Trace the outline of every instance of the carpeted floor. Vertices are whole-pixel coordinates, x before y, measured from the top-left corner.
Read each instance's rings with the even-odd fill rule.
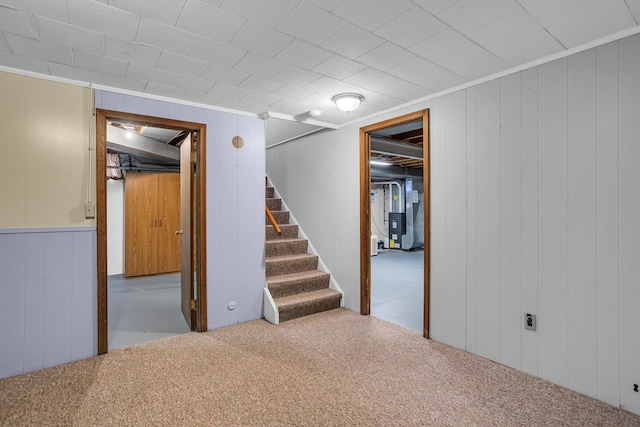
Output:
[[[112,351],[106,355],[0,381],[0,426],[34,425],[70,425],[81,426],[114,425],[184,426],[193,425],[328,425],[389,426],[422,425],[489,426],[538,425],[613,426],[640,425],[640,417],[520,372],[436,342],[423,339],[419,334],[369,316],[362,316],[343,308],[276,325],[260,320],[200,334],[192,333]]]

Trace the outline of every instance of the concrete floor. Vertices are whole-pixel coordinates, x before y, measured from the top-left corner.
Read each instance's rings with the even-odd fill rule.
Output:
[[[391,250],[380,250],[377,255],[371,257],[371,315],[409,329],[423,333],[424,269],[424,250],[409,251]]]
[[[186,333],[190,331],[181,311],[180,302],[180,274],[169,274],[129,279],[125,279],[121,276],[108,276],[108,313],[109,349],[125,347],[144,342]]]

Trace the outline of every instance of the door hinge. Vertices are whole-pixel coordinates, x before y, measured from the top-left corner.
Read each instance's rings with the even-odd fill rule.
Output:
[[[194,311],[196,310],[196,302],[195,300],[191,300],[191,310]]]
[[[191,161],[192,163],[196,163],[196,153],[192,152],[191,153]]]

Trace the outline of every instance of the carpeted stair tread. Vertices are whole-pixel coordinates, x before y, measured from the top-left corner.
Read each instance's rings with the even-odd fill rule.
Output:
[[[268,287],[273,298],[278,298],[301,293],[314,291],[329,288],[330,274],[317,270],[313,270],[296,273],[274,276],[267,278]]]
[[[279,226],[281,230],[281,234],[279,235],[276,233],[274,227],[271,225],[265,225],[265,237],[267,241],[272,240],[290,239],[294,239],[298,237],[298,225],[284,224]]]
[[[293,238],[295,239],[282,239],[266,241],[266,257],[269,258],[273,257],[307,253],[308,241],[305,239]]]
[[[299,254],[268,258],[265,263],[266,271],[266,277],[268,278],[273,276],[277,276],[285,274],[290,274],[304,271],[315,270],[317,269],[318,259],[317,255],[310,254],[304,253],[306,254]]]
[[[266,205],[269,209],[271,211],[280,211],[282,206],[282,202],[281,199],[275,198],[266,198]]]
[[[290,215],[288,211],[271,211],[271,213],[276,221],[276,223],[280,225],[284,225],[289,224],[289,215]],[[265,225],[270,225],[271,223],[269,218],[265,215]]]
[[[274,198],[274,187],[266,187],[265,194],[266,198]]]
[[[274,298],[275,303],[278,308],[280,322],[284,322],[296,318],[341,307],[340,306],[340,301],[342,297],[342,293],[328,288],[320,290],[292,295],[278,298]]]

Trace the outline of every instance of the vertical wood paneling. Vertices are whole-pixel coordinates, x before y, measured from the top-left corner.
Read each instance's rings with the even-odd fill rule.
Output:
[[[26,244],[24,234],[2,234],[0,238],[0,271],[2,275],[0,282],[0,336],[2,340],[0,347],[0,378],[19,374],[23,372],[23,360],[25,321],[25,272]]]
[[[446,156],[446,181],[446,262],[445,339],[448,344],[463,349],[465,348],[466,328],[466,191],[466,91],[459,91],[446,97]]]
[[[522,310],[519,324],[524,325],[524,313],[538,314],[538,181],[539,177],[538,164],[538,102],[537,69],[529,69],[521,73],[522,79],[522,220]],[[534,375],[538,375],[538,332],[526,330],[522,327],[521,332],[522,341],[521,362],[521,370]]]
[[[25,309],[25,332],[24,355],[24,371],[29,372],[43,368],[44,311],[45,299],[44,301],[45,263],[45,247],[44,243],[45,233],[29,233],[25,235],[26,241],[26,276],[25,299],[28,303]],[[87,253],[94,254],[92,248],[84,248]],[[90,326],[95,328],[95,323]]]
[[[86,249],[96,247],[95,233],[89,232],[72,233],[72,263],[71,332],[71,360],[77,360],[90,357],[97,353],[97,330],[95,326],[97,322],[96,268],[96,259],[93,255],[93,252]]]
[[[521,362],[522,297],[522,287],[521,283],[522,273],[522,230],[521,226],[522,216],[521,191],[522,175],[522,123],[521,74],[517,73],[501,79],[501,113],[500,206],[500,266],[501,270],[500,301],[500,362],[511,367],[520,368]]]
[[[432,248],[431,253],[430,314],[430,338],[439,341],[445,342],[445,317],[446,261],[446,191],[446,108],[444,98],[437,98],[434,102],[430,116],[431,124],[431,237]]]
[[[44,318],[43,355],[43,367],[49,367],[71,361],[72,351],[71,339],[72,321],[71,317],[72,285],[73,275],[72,256],[73,252],[72,237],[70,233],[46,233],[44,242],[45,246]]]
[[[145,98],[145,107],[144,109],[145,113],[143,114],[154,117],[159,117],[160,115],[159,109],[159,105],[158,101],[151,99]]]
[[[619,338],[618,314],[619,310],[618,267],[619,252],[618,189],[618,122],[619,112],[618,83],[619,43],[615,42],[598,48],[597,53],[597,171],[597,289],[597,370],[598,399],[616,406],[620,403]]]
[[[129,95],[124,95],[124,107],[125,111],[141,115],[145,114],[146,107],[145,99],[141,97],[137,96]]]
[[[596,49],[592,49],[572,56],[568,59],[568,310],[568,384],[570,388],[590,396],[597,396],[596,316],[586,313],[596,313],[596,182]]]
[[[102,98],[102,106],[101,108],[109,110],[121,111],[125,111],[125,95],[118,93],[110,92],[106,91],[102,91],[101,100]]]
[[[640,384],[640,338],[640,319],[638,307],[640,300],[640,287],[637,282],[640,275],[640,198],[637,193],[640,186],[640,146],[638,142],[640,133],[640,40],[640,36],[636,35],[620,41],[619,92],[619,103],[620,107],[619,126],[619,222],[620,229],[619,244],[619,275],[620,309],[619,313],[620,341],[620,398],[622,408],[640,414],[640,395],[633,391],[633,384]]]
[[[221,254],[222,260],[221,280],[219,284],[221,287],[220,300],[214,302],[210,310],[214,310],[220,322],[217,326],[224,326],[237,323],[239,310],[230,310],[226,307],[230,301],[238,302],[239,292],[239,279],[238,274],[240,259],[238,236],[239,196],[238,178],[238,151],[232,144],[232,138],[238,134],[238,124],[236,115],[222,113],[222,119],[220,125],[220,139],[214,143],[220,144],[220,150],[221,162],[220,167],[223,180],[218,197],[219,204],[213,208],[221,210],[221,220],[217,231],[211,230],[209,231],[217,234],[223,247]]]
[[[477,93],[477,250],[477,351],[480,356],[499,361],[500,341],[500,220],[500,82],[496,80],[478,86]]]
[[[176,108],[176,104],[169,102],[161,101],[157,101],[158,109],[158,116],[160,117],[171,118],[175,117]]]
[[[539,342],[539,376],[564,386],[567,385],[567,217],[567,59],[561,59],[539,67],[538,81],[539,117],[539,167],[541,172],[539,176],[539,302],[538,324]]]
[[[265,242],[265,227],[262,225],[264,221],[263,205],[265,204],[266,151],[265,147],[266,137],[265,123],[263,120],[253,119],[252,122],[254,129],[254,179],[256,196],[253,214],[255,215],[256,229],[253,239],[256,242]],[[259,244],[254,244],[253,247],[256,263],[256,267],[253,271],[253,275],[254,291],[262,295],[265,284],[266,271],[265,270],[265,245]],[[262,298],[258,298],[258,302],[257,317],[264,317],[263,309]]]
[[[466,90],[466,114],[467,122],[466,126],[467,150],[467,181],[466,185],[467,191],[467,245],[466,249],[467,265],[466,271],[467,281],[466,324],[466,350],[475,353],[477,349],[477,343],[476,339],[477,329],[476,315],[477,305],[477,204],[477,147],[476,128],[477,110],[476,105],[477,89],[473,87]]]

